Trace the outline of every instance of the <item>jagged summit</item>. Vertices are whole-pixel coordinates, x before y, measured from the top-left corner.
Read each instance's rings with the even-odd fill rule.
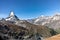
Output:
[[[13,11],[12,10],[9,16],[14,16],[15,15]]]
[[[15,15],[13,11],[11,11],[10,14],[6,19],[6,21],[15,21],[20,19]]]

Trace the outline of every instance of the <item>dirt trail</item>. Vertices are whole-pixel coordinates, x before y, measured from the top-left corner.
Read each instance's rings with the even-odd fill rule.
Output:
[[[60,34],[53,36],[49,38],[44,39],[46,40],[60,40]]]

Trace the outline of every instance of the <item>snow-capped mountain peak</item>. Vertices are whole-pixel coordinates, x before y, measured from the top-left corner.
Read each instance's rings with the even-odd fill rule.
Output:
[[[56,14],[51,18],[54,20],[60,20],[60,14],[58,13]]]
[[[11,11],[10,14],[6,19],[6,21],[14,21],[19,20],[17,16],[15,15],[13,11]]]
[[[14,12],[12,11],[11,10],[10,16],[14,16]]]

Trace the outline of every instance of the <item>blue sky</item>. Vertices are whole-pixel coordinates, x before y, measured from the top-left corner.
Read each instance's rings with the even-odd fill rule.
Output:
[[[10,11],[14,11],[15,15],[16,15],[20,18],[25,19],[35,18],[41,15],[45,15],[49,16],[52,15],[56,12],[60,12],[60,0],[0,0],[0,18],[4,18],[3,17],[5,18],[9,15]]]

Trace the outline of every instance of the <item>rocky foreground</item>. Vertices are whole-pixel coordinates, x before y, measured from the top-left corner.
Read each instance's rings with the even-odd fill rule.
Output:
[[[27,26],[25,27],[24,27],[16,25],[15,24],[10,22],[10,23],[7,21],[0,21],[0,38],[3,40],[43,40],[44,38],[51,37],[51,36],[56,34],[55,31],[52,30],[46,27],[40,25],[40,26],[32,24],[31,24],[28,22],[22,22]]]

